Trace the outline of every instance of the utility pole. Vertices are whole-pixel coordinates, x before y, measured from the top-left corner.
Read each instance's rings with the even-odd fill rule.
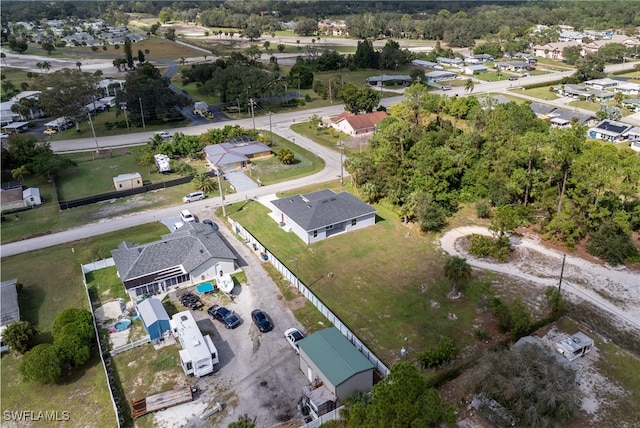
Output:
[[[250,109],[252,118],[253,126],[253,127],[254,132],[256,128],[255,125],[254,108],[254,102],[253,98],[250,98]]]
[[[127,125],[127,129],[129,132],[129,125],[127,113],[127,106],[121,106],[122,110],[124,110],[126,125]]]
[[[242,119],[242,111],[241,111],[239,98],[235,101],[237,101],[238,112],[240,117],[238,118]]]
[[[144,118],[143,107],[142,103],[141,98],[139,98],[139,102],[140,106],[143,129],[146,130],[146,127]]]
[[[329,93],[330,103],[332,104],[333,100],[332,102],[332,82],[330,78],[329,83]]]
[[[343,179],[344,175],[343,160],[343,156],[344,144],[342,141],[338,141],[337,145],[339,149],[340,153],[340,164],[341,172],[340,176],[341,182],[341,186],[344,186],[344,182]]]
[[[272,116],[274,114],[270,111],[268,112],[269,118],[269,122],[270,138],[270,142],[273,147],[273,142],[272,125]]]
[[[226,212],[225,207],[223,190],[222,188],[220,176],[221,176],[221,172],[220,167],[216,165],[214,168],[216,172],[221,200],[223,215],[223,217],[226,217]]]
[[[91,115],[92,114],[88,113],[88,118],[89,122],[92,132],[95,141],[96,147],[96,151],[98,154],[100,150],[99,147],[98,141],[97,139],[92,121]]]
[[[560,278],[558,287],[558,291],[560,294],[561,290],[561,287],[563,278],[563,274],[565,265],[566,254],[563,254],[562,264]]]

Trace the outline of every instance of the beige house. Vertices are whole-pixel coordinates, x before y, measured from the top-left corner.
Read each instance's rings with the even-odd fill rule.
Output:
[[[138,188],[143,186],[143,182],[142,178],[140,174],[136,172],[133,173],[121,174],[113,178],[114,184],[117,191],[130,190],[128,189]]]
[[[389,115],[383,111],[375,112],[357,115],[349,112],[344,112],[337,116],[329,118],[326,122],[327,124],[335,129],[351,136],[359,136],[371,134],[375,131],[377,124]]]
[[[558,60],[564,60],[563,49],[567,47],[577,46],[581,46],[581,42],[571,41],[567,41],[565,42],[561,42],[549,43],[542,45],[537,45],[533,47],[533,55],[537,57]]]

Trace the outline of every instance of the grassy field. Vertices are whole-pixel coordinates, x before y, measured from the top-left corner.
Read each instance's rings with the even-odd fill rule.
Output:
[[[313,129],[310,122],[302,122],[291,125],[291,129],[294,131],[311,139],[315,142],[329,148],[337,151],[337,143],[338,141],[350,138],[348,135],[336,130],[332,128],[328,129],[327,128],[317,129]],[[346,145],[345,148],[345,154],[348,156],[354,150]]]
[[[2,258],[2,281],[16,277],[23,288],[19,291],[19,302],[22,319],[31,322],[40,332],[37,338],[38,343],[52,342],[50,330],[54,319],[61,310],[68,308],[89,308],[79,266],[89,260],[92,254],[102,253],[116,247],[118,243],[126,239],[142,243],[156,240],[167,228],[157,222],[138,227],[19,255]],[[17,373],[20,361],[12,354],[3,354],[1,368],[1,410],[70,411],[70,421],[66,425],[75,427],[96,426],[113,426],[115,417],[100,360],[94,350],[94,356],[84,367],[56,385],[44,386],[23,383]]]
[[[431,243],[433,235],[424,236],[399,221],[396,214],[384,205],[374,205],[378,211],[376,225],[365,230],[341,235],[307,246],[295,234],[285,232],[269,217],[267,208],[254,202],[229,206],[226,213],[246,227],[254,234],[282,261],[294,272],[298,267],[300,279],[351,328],[380,357],[389,364],[398,360],[403,336],[408,337],[409,348],[412,355],[436,344],[441,336],[451,336],[461,348],[474,341],[473,335],[469,333],[476,316],[477,305],[469,299],[450,300],[446,297],[451,285],[441,277],[443,258]],[[449,313],[456,313],[457,320],[452,320]]]
[[[560,98],[556,93],[549,90],[550,87],[538,87],[536,88],[526,89],[525,91],[526,95],[541,99],[542,100],[552,100]]]

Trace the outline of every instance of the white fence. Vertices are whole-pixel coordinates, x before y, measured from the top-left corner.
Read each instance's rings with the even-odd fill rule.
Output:
[[[232,226],[234,232],[243,238],[246,244],[256,250],[264,254],[269,262],[290,282],[297,285],[297,289],[332,323],[374,366],[379,373],[384,377],[388,375],[390,371],[388,367],[370,351],[344,323],[307,287],[281,262],[276,258],[249,232],[240,224],[232,219],[228,218]]]
[[[344,405],[331,411],[308,423],[303,426],[303,428],[318,428],[324,423],[328,421],[335,420],[340,420],[340,410],[344,408]]]
[[[109,258],[82,265],[81,264],[83,274],[87,275],[86,274],[93,271],[113,266],[115,266],[115,262],[114,262],[113,258]]]
[[[149,343],[151,340],[149,335],[146,335],[141,339],[137,341],[128,343],[124,345],[114,349],[110,351],[110,355],[113,356],[126,351],[135,347],[136,347]]]

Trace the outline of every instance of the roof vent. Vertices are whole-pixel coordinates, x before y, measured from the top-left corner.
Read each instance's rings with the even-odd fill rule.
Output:
[[[203,249],[201,249],[198,251],[202,254],[204,254],[204,253]]]

